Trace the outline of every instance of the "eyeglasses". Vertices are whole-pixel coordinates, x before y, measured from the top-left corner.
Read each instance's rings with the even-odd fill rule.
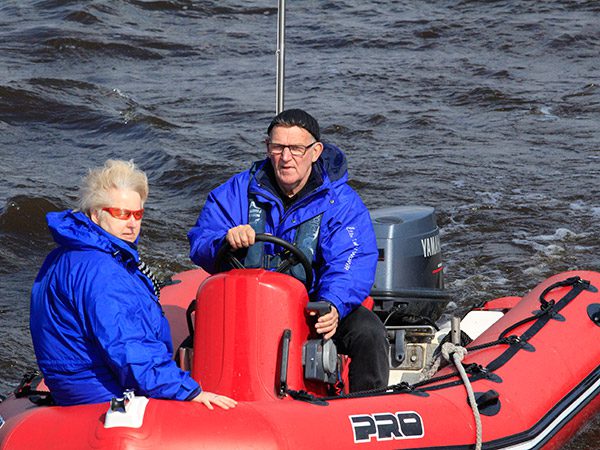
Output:
[[[316,141],[306,146],[298,144],[290,145],[274,143],[270,142],[268,139],[264,142],[266,143],[269,154],[274,155],[278,155],[282,154],[285,148],[288,148],[293,157],[300,157],[304,156],[308,149],[317,143],[319,141]]]
[[[136,210],[134,211],[126,209],[109,207],[105,207],[101,210],[107,212],[114,218],[122,220],[128,220],[132,215],[137,220],[141,220],[144,213],[144,209]]]

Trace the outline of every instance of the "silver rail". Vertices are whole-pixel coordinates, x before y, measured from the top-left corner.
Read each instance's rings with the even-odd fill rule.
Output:
[[[276,91],[276,114],[279,114],[284,108],[284,90],[285,68],[285,0],[278,0],[278,19],[277,42],[277,49],[276,54],[277,58]]]

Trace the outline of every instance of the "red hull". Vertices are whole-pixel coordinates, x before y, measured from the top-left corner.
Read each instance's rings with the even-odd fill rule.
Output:
[[[303,382],[299,363],[301,344],[308,336],[308,327],[301,317],[306,295],[297,281],[283,275],[249,269],[211,277],[202,285],[196,317],[197,345],[194,376],[199,373],[204,388],[233,396],[241,402],[235,409],[210,411],[201,405],[183,402],[150,400],[141,428],[103,428],[104,418],[108,404],[67,407],[32,407],[17,415],[15,411],[27,405],[27,400],[9,399],[0,405],[0,413],[7,421],[0,431],[0,449],[49,448],[166,448],[224,449],[228,448],[287,449],[312,448],[472,448],[475,441],[475,426],[472,412],[466,401],[465,387],[453,378],[439,383],[439,389],[424,388],[425,396],[403,393],[331,400],[321,406],[276,395],[283,328],[292,329],[288,383],[291,389],[312,389]],[[471,382],[476,392],[496,391],[499,396],[499,411],[493,415],[482,415],[484,449],[558,448],[588,420],[600,411],[600,328],[590,317],[588,305],[600,304],[600,293],[583,290],[558,312],[565,320],[530,321],[512,330],[509,335],[532,334],[527,343],[535,350],[501,344],[470,352],[464,361],[494,368],[493,372],[499,379],[476,379]],[[538,299],[545,287],[576,274],[600,289],[600,274],[591,272],[571,272],[552,277],[533,290],[469,347],[496,340],[504,329],[532,315],[540,306]],[[201,271],[183,273],[184,283],[166,288],[162,296],[170,306],[166,310],[182,312],[194,295]],[[570,292],[570,287],[561,287],[551,291],[546,298],[558,301]],[[174,333],[178,343],[184,333]],[[453,371],[448,366],[439,375]]]

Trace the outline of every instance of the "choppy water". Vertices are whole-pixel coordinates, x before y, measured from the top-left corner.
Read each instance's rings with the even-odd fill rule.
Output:
[[[600,3],[589,1],[479,1],[309,0],[287,3],[286,107],[304,107],[321,120],[324,138],[347,150],[352,182],[369,207],[410,204],[436,206],[442,233],[447,285],[459,307],[496,296],[522,294],[548,276],[567,269],[599,269],[600,171]],[[0,325],[0,392],[13,387],[27,368],[35,364],[28,331],[28,292],[39,266],[52,245],[44,223],[45,212],[72,207],[81,175],[110,157],[133,159],[149,174],[151,189],[141,244],[148,260],[164,275],[190,268],[185,237],[210,189],[264,154],[261,139],[275,108],[276,1],[95,0],[2,0],[0,7]],[[597,419],[567,449],[595,449],[600,439],[600,424]]]

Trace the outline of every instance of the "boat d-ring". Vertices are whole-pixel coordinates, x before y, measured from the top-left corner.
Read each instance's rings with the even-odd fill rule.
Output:
[[[591,320],[598,326],[600,326],[600,303],[596,303],[588,305],[587,310],[588,315]]]

